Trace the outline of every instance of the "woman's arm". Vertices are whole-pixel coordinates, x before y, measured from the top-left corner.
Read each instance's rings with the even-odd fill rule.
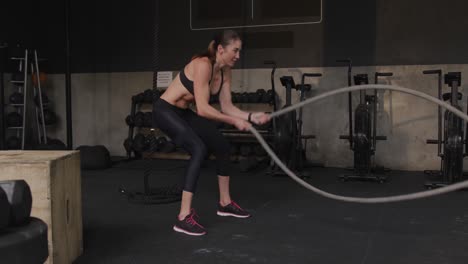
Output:
[[[231,92],[231,70],[229,69],[224,72],[224,79],[219,98],[220,103],[222,112],[227,115],[239,118],[244,120],[248,120],[248,118],[249,112],[246,112],[241,110],[232,103]]]
[[[236,106],[232,103],[231,92],[231,71],[229,68],[224,74],[224,80],[222,88],[219,99],[222,111],[224,114],[235,117],[252,122],[256,124],[264,124],[270,120],[270,116],[262,112],[246,112],[241,110]]]
[[[197,111],[197,114],[203,117],[214,120],[230,124],[235,126],[236,120],[235,116],[231,116],[222,113],[213,107],[209,104],[210,92],[209,81],[211,77],[211,65],[210,61],[206,58],[201,58],[193,61],[194,65],[193,66],[194,71],[193,72],[194,94]]]

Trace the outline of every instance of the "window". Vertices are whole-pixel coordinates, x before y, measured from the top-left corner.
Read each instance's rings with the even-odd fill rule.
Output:
[[[322,14],[322,0],[259,0],[190,0],[190,25],[192,30],[202,30],[222,28],[256,27],[286,25],[320,23]]]

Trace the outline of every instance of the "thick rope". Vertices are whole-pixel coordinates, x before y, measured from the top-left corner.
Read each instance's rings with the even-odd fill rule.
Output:
[[[311,185],[297,176],[280,160],[258,132],[252,125],[250,130],[258,140],[276,164],[290,177],[304,187],[322,196],[340,201],[371,204],[372,203],[384,203],[404,201],[419,199],[439,195],[468,187],[468,181],[463,181],[446,186],[431,190],[408,194],[385,197],[378,197],[368,198],[341,196],[326,192]],[[438,105],[454,113],[461,118],[468,122],[468,115],[457,109],[451,105],[424,93],[406,88],[390,85],[382,85],[374,84],[372,85],[366,85],[352,86],[338,89],[318,95],[281,110],[272,113],[271,116],[273,118],[325,98],[338,94],[368,89],[387,90],[397,91],[413,95],[425,99]]]

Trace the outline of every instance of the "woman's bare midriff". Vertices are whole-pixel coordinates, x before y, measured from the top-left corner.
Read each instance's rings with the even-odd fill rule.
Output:
[[[183,85],[180,80],[179,73],[170,85],[160,98],[164,99],[166,101],[171,104],[180,108],[185,109],[189,107],[194,101],[194,95],[189,92]],[[213,80],[210,85],[210,94],[214,94],[218,93],[221,82],[221,74],[219,71],[213,75]]]
[[[190,104],[194,101],[194,97],[182,84],[180,80],[179,75],[177,75],[173,82],[171,84],[167,89],[161,96],[160,98],[173,105],[179,108],[185,109],[189,107]]]

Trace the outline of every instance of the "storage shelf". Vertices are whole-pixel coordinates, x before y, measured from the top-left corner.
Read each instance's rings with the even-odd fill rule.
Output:
[[[249,144],[258,142],[257,140],[251,132],[247,131],[240,131],[234,128],[231,128],[223,125],[224,128],[218,128],[219,130],[227,140],[233,143]],[[186,160],[190,160],[190,155],[185,152],[178,150],[170,153],[156,152],[142,152],[140,156],[144,159],[165,159]],[[233,103],[241,109],[248,112],[273,112],[273,107],[272,102],[258,102],[254,103],[238,102]],[[152,111],[152,103],[142,102],[136,102],[133,99],[130,113],[134,114],[138,111]],[[147,127],[138,127],[134,125],[128,126],[129,130],[129,139],[133,139],[135,133],[141,133],[145,135],[153,128]],[[256,127],[261,136],[269,143],[271,143],[275,135],[268,129],[262,129],[260,130]],[[212,102],[212,106],[217,109],[221,110],[220,102]],[[127,150],[127,157],[130,158],[135,151]],[[159,129],[155,128],[160,137],[165,135]],[[231,155],[231,159],[237,160],[241,157],[236,155]],[[196,111],[192,105],[188,107],[194,111]]]
[[[142,155],[143,159],[161,159],[182,160],[189,160],[191,156],[185,152],[176,151],[174,152],[169,153],[157,152],[143,152]],[[246,158],[249,158],[241,155],[231,155],[231,161],[235,161]],[[266,154],[265,156],[255,156],[255,158],[259,161],[263,160],[267,158]],[[214,160],[216,156],[210,155],[209,160]]]
[[[189,160],[191,156],[189,154],[181,152],[173,152],[169,153],[157,152],[150,153],[152,152],[144,152],[143,151],[142,156],[144,159],[165,159],[184,160]]]
[[[23,61],[26,59],[23,57],[12,57],[9,59],[14,60],[18,60]],[[42,58],[38,58],[38,61],[45,61],[48,59]]]

